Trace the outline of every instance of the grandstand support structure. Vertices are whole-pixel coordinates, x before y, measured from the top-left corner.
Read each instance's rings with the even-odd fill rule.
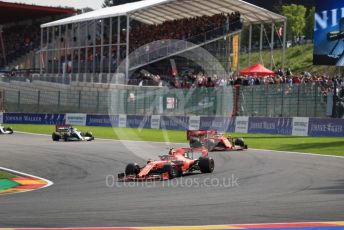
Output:
[[[264,24],[269,24],[273,26],[277,23],[283,23],[284,27],[284,31],[282,45],[282,68],[284,68],[285,50],[286,36],[285,38],[286,24],[286,18],[280,15],[241,0],[151,0],[145,0],[118,6],[105,8],[47,23],[41,25],[41,56],[42,62],[41,69],[41,73],[66,76],[70,74],[112,74],[117,72],[125,74],[125,78],[123,82],[127,82],[131,67],[132,69],[129,53],[131,50],[130,38],[131,22],[136,21],[146,24],[160,24],[166,21],[170,21],[198,16],[210,16],[223,13],[228,14],[239,12],[242,20],[245,24],[250,26],[249,47],[249,56],[251,57],[252,45],[252,25],[261,25],[261,30],[264,29]],[[272,34],[271,39],[271,51],[270,66],[272,66],[273,60],[273,51],[274,37]],[[261,31],[260,36],[260,52],[262,52],[263,44],[263,32]],[[118,63],[125,61],[125,69],[117,69]],[[241,69],[239,61],[237,71]],[[172,54],[161,57],[166,58]],[[241,39],[240,32],[239,33],[239,39]]]
[[[2,89],[0,89],[0,112],[4,112],[4,90]]]
[[[4,64],[8,63],[7,62],[6,57],[6,52],[4,43],[3,34],[3,29],[1,24],[0,27],[0,40],[1,50],[1,54]]]

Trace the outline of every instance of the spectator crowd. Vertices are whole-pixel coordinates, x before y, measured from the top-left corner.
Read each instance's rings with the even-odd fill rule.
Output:
[[[183,40],[190,40],[196,44],[198,39],[194,40],[193,37],[201,35],[200,38],[201,40],[203,34],[205,37],[205,33],[211,31],[213,32],[212,35],[215,36],[213,33],[216,33],[215,29],[224,29],[225,32],[236,30],[241,28],[242,26],[240,19],[240,12],[236,12],[231,14],[218,14],[211,16],[205,16],[166,21],[161,24],[157,25],[145,25],[138,27],[132,29],[130,33],[130,39],[131,51],[135,50],[141,46],[152,42],[158,40],[172,39]]]
[[[6,28],[3,28],[2,34],[4,45],[4,50],[0,45],[1,53],[6,55],[6,62],[9,63],[15,59],[31,51],[36,48],[40,46],[40,29],[39,25],[17,25]],[[4,59],[5,58],[1,57],[0,62],[0,66],[4,66],[6,64]],[[20,31],[20,33],[17,32]]]
[[[293,74],[290,69],[285,72],[279,69],[274,76],[258,76],[254,74],[253,75],[237,76],[232,75],[222,76],[212,75],[214,76],[207,76],[201,72],[196,74],[192,72],[190,72],[182,76],[178,76],[169,78],[167,85],[172,88],[205,88],[222,87],[239,85],[242,86],[273,85],[281,85],[283,84],[291,87],[294,85],[311,84],[319,86],[323,95],[326,96],[331,91],[332,93],[336,84],[337,89],[344,88],[344,75],[342,76],[314,75],[306,71],[299,74]],[[158,75],[153,75],[151,78],[151,85],[161,85],[161,77]]]

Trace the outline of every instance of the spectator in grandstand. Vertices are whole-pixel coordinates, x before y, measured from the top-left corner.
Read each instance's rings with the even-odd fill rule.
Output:
[[[170,39],[187,40],[196,43],[202,42],[203,40],[207,38],[205,33],[212,30],[225,27],[231,31],[241,28],[242,26],[240,19],[240,13],[236,12],[228,15],[222,14],[218,14],[211,16],[203,16],[191,18],[187,18],[170,21],[166,21],[161,24],[157,25],[144,25],[139,27],[135,27],[131,29],[130,36],[131,51],[136,49],[143,45],[159,40]],[[212,36],[218,35],[216,31],[213,32],[208,34]]]

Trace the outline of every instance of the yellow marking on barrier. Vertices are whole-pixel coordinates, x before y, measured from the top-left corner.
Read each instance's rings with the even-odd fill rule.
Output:
[[[23,180],[19,180],[21,179],[16,180],[15,178],[11,179],[16,182],[21,184],[22,185],[43,185],[48,184],[44,181],[40,180],[29,180],[31,179]]]
[[[31,190],[29,189],[21,189],[11,188],[9,189],[0,191],[0,195],[3,195],[12,193],[23,192]]]
[[[215,230],[222,229],[220,230],[231,229],[245,229],[243,228],[227,225],[208,225],[204,226],[170,226],[162,227],[164,226],[158,227],[142,227],[138,229],[145,230],[170,230],[174,229],[181,230]]]
[[[344,221],[338,221],[336,222],[323,222],[323,223],[336,225],[337,226],[344,226]]]

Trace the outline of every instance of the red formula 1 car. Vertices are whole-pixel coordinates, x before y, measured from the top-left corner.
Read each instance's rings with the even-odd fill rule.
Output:
[[[215,164],[213,159],[210,156],[209,158],[207,149],[203,148],[199,148],[195,149],[191,148],[179,148],[175,149],[171,149],[167,155],[161,155],[159,160],[148,160],[147,165],[141,168],[138,164],[134,163],[129,164],[126,166],[125,173],[118,174],[119,181],[132,181],[155,180],[163,180],[170,179],[181,176],[184,174],[196,171],[200,171],[202,173],[209,173],[213,172]]]
[[[197,148],[204,147],[208,149],[210,151],[238,151],[247,149],[247,145],[244,142],[243,138],[239,138],[233,139],[234,138],[224,136],[224,134],[220,134],[215,130],[188,130],[187,133],[187,139],[189,142],[191,148]]]

